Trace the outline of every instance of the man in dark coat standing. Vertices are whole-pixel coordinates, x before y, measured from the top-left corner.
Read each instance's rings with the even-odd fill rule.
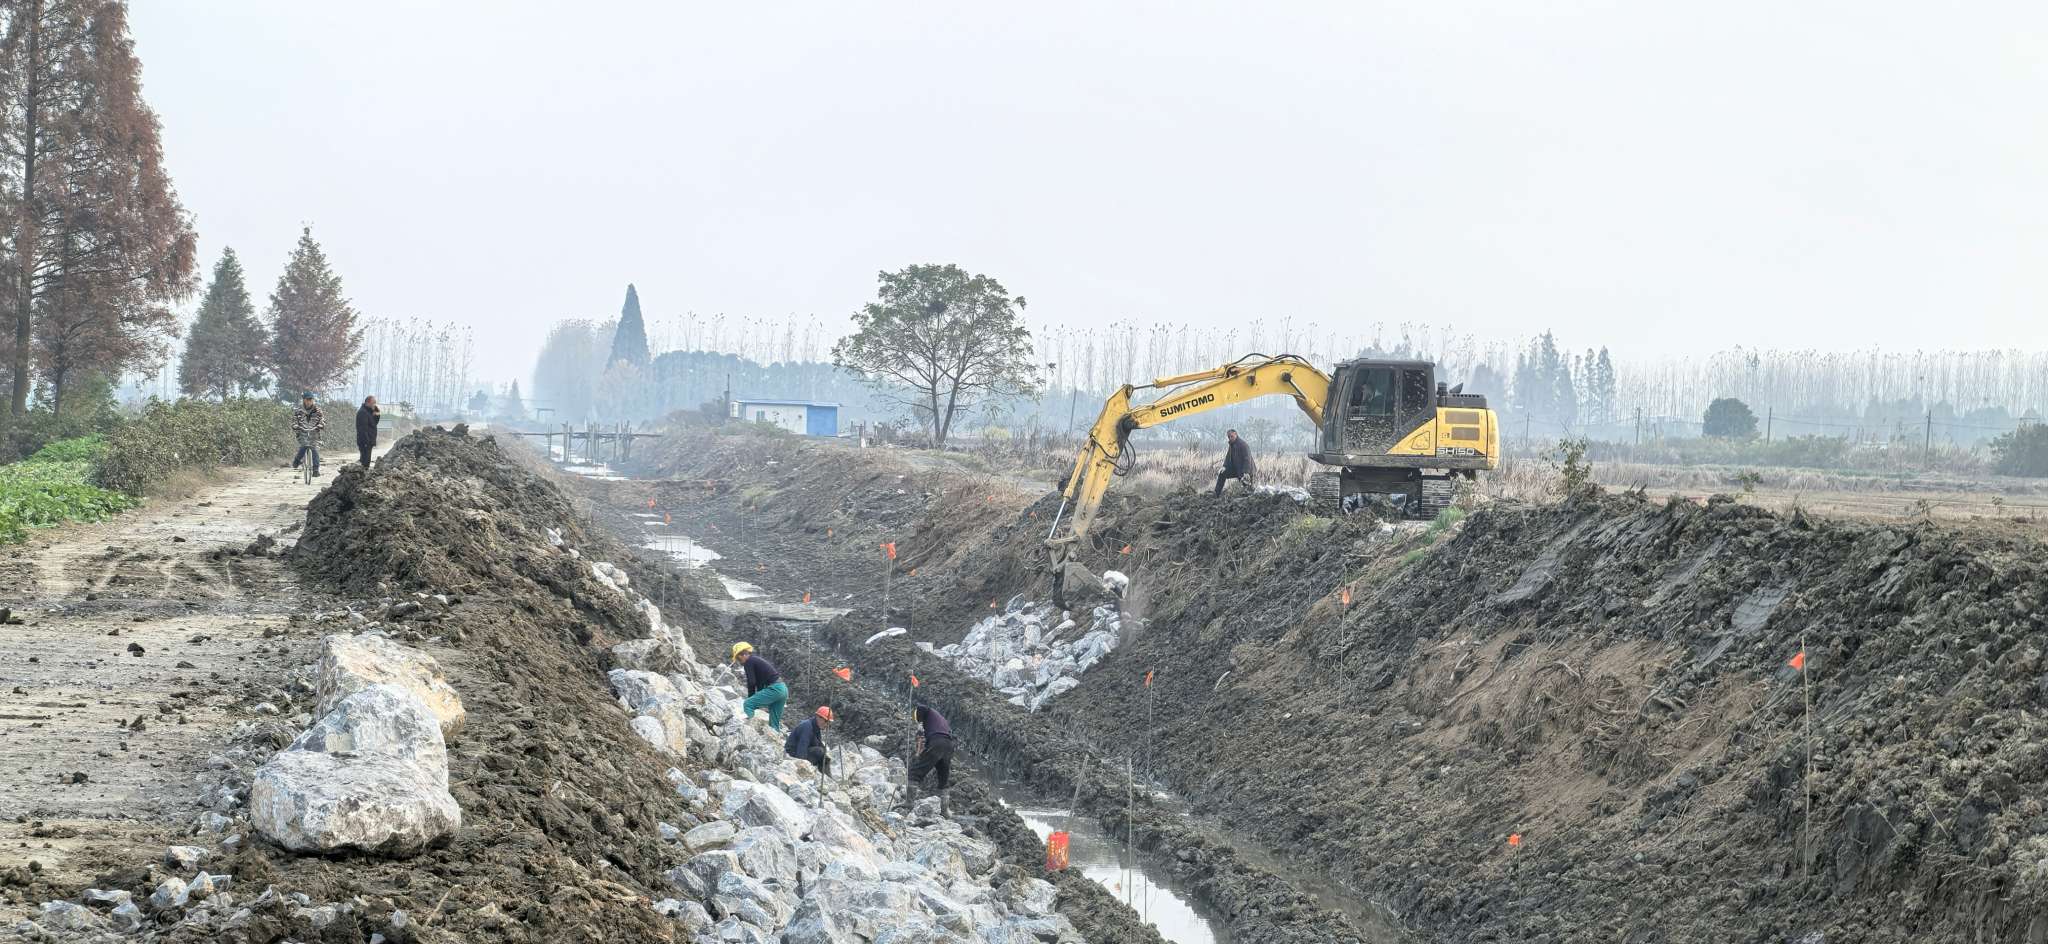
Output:
[[[1236,429],[1227,430],[1228,447],[1223,467],[1216,480],[1214,495],[1220,497],[1223,491],[1226,480],[1235,478],[1241,480],[1248,489],[1252,489],[1256,471],[1247,442],[1241,438]]]
[[[917,754],[909,766],[905,805],[914,810],[922,782],[929,775],[936,774],[936,788],[941,801],[941,815],[951,815],[946,792],[950,781],[951,759],[955,749],[955,742],[948,720],[935,708],[922,702],[914,704],[913,718],[920,726],[917,742]]]
[[[362,465],[367,468],[371,463],[371,455],[377,441],[377,434],[381,413],[374,396],[366,396],[356,415],[356,439]]]

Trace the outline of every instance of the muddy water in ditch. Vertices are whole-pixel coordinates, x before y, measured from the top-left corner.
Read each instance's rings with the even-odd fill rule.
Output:
[[[1069,833],[1070,869],[1077,869],[1124,900],[1143,919],[1153,924],[1164,938],[1176,944],[1228,944],[1232,939],[1219,915],[1197,902],[1160,863],[1143,854],[1127,855],[1124,841],[1104,833],[1099,823],[1086,816],[1070,816],[1065,809],[1053,809],[1008,782],[993,783],[998,796],[1043,840],[1056,830]]]

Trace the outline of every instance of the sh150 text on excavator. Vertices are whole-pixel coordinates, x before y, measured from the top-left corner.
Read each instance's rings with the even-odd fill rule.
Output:
[[[1077,458],[1047,541],[1056,575],[1060,573],[1073,546],[1085,538],[1112,478],[1130,471],[1136,456],[1128,437],[1135,431],[1264,396],[1289,395],[1318,430],[1318,449],[1308,457],[1327,467],[1311,481],[1313,502],[1330,511],[1340,511],[1351,496],[1377,494],[1397,501],[1408,518],[1429,518],[1450,505],[1458,476],[1469,478],[1498,467],[1500,452],[1497,418],[1483,397],[1435,381],[1435,365],[1429,361],[1361,359],[1339,363],[1332,377],[1295,355],[1250,355],[1217,368],[1123,387],[1108,399]],[[1158,389],[1164,393],[1142,404],[1134,402],[1139,390]]]

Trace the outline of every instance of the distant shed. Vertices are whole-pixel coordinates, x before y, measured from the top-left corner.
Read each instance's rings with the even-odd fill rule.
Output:
[[[729,417],[738,420],[768,424],[802,435],[832,437],[838,434],[838,404],[776,398],[734,397],[731,404]]]

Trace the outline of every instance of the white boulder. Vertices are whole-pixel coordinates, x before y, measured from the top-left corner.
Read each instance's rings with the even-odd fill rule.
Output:
[[[286,849],[299,852],[327,852],[348,849],[392,855],[415,853],[460,827],[461,810],[446,787],[446,768],[433,769],[386,755],[348,756],[304,750],[290,750],[280,753],[258,770],[250,790],[250,818],[257,831]]]
[[[329,635],[323,639],[321,654],[315,668],[317,698],[316,714],[325,714],[346,697],[370,685],[389,684],[408,690],[429,708],[438,720],[444,742],[455,738],[466,717],[460,697],[446,680],[441,668],[434,657],[375,635]]]

